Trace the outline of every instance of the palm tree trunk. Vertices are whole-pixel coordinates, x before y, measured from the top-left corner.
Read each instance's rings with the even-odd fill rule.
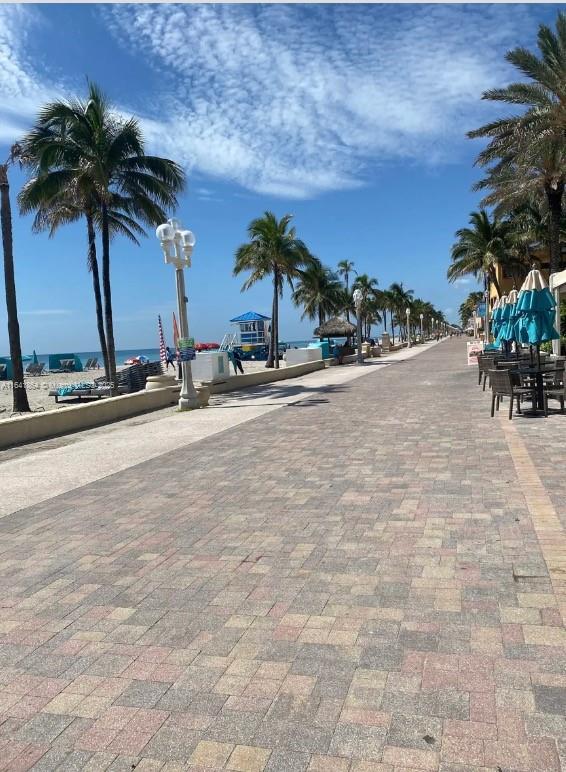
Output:
[[[23,369],[15,283],[11,210],[9,193],[8,168],[5,164],[0,166],[0,213],[4,262],[5,289],[10,353],[12,368],[13,394],[13,412],[31,412],[25,386]]]
[[[273,346],[274,364],[275,369],[279,369],[279,333],[278,326],[279,318],[278,320],[279,302],[279,273],[276,268],[274,275],[274,284],[273,325],[274,342]]]
[[[501,288],[496,276],[495,270],[492,267],[488,272],[489,281],[492,282],[497,292],[498,298],[501,298],[502,295]],[[489,284],[487,288],[489,292]]]
[[[383,315],[384,331],[387,332],[387,309],[385,308],[383,308]]]
[[[105,373],[108,379],[110,378],[108,352],[105,332],[101,291],[98,264],[96,250],[96,239],[93,221],[91,215],[87,213],[86,218],[87,222],[88,244],[88,267],[92,274],[98,332]]]
[[[277,291],[274,284],[274,293],[272,301],[272,313],[270,335],[269,339],[268,352],[268,357],[266,363],[266,368],[272,368],[274,365],[274,325],[275,311],[276,293]]]
[[[549,185],[544,186],[547,197],[550,213],[549,235],[550,249],[550,273],[559,272],[561,265],[560,238],[560,230],[562,211],[562,201],[564,189],[564,185],[562,183],[553,188]]]
[[[113,328],[112,303],[111,297],[110,268],[109,227],[107,205],[103,202],[102,207],[102,278],[104,298],[104,316],[106,335],[108,363],[107,379],[110,385],[112,395],[117,394],[117,388],[115,346]]]

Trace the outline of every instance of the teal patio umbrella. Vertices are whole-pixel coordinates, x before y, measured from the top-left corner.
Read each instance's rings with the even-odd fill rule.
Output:
[[[500,339],[500,333],[507,321],[508,317],[508,300],[507,295],[503,294],[500,299],[499,298],[496,319],[496,330],[495,345],[501,348],[502,342]]]
[[[536,269],[531,269],[520,290],[517,302],[518,319],[516,325],[517,336],[520,342],[538,347],[544,342],[561,338],[554,326],[554,310],[556,306],[556,302],[540,272]]]
[[[518,342],[517,322],[519,317],[518,307],[517,309],[518,293],[514,287],[507,297],[502,316],[503,320],[499,330],[498,338],[498,342],[504,346],[514,342]]]
[[[33,355],[32,364],[38,365],[36,364],[40,363],[38,361],[38,358],[35,349],[33,351]]]
[[[491,333],[495,341],[499,330],[499,316],[500,300],[498,297],[492,308],[491,317]]]

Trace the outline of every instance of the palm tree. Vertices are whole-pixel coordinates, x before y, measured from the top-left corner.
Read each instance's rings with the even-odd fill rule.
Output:
[[[397,323],[401,331],[405,325],[406,315],[406,308],[411,306],[414,293],[413,289],[406,289],[402,282],[393,282],[390,286],[388,291],[391,299],[391,314],[392,338],[394,343],[394,330],[395,322]]]
[[[266,211],[263,217],[254,219],[248,227],[249,242],[242,245],[237,249],[235,257],[234,276],[246,271],[251,272],[241,290],[246,290],[262,279],[271,276],[273,284],[272,322],[268,356],[266,367],[279,367],[279,356],[278,352],[279,340],[279,299],[282,295],[285,280],[293,287],[293,279],[300,278],[300,269],[309,265],[310,258],[304,243],[296,237],[295,227],[289,227],[292,215],[286,214],[279,221],[271,211]]]
[[[475,291],[470,293],[464,302],[460,305],[459,312],[462,327],[466,327],[476,308],[479,303],[483,302],[484,294],[482,291]]]
[[[510,228],[508,223],[494,215],[492,220],[486,211],[482,209],[478,212],[471,212],[469,222],[472,227],[459,229],[456,233],[457,241],[453,246],[451,252],[452,262],[448,269],[447,274],[449,281],[453,282],[467,275],[472,275],[477,279],[483,278],[486,273],[494,285],[497,293],[501,297],[501,290],[496,273],[496,264],[513,263],[509,250],[510,246]]]
[[[354,262],[350,260],[346,259],[339,261],[337,268],[337,274],[344,277],[346,291],[349,295],[350,288],[349,283],[349,278],[352,273],[357,274],[357,273],[354,269]],[[350,310],[346,309],[346,317],[348,321],[350,321],[349,316],[349,311]]]
[[[95,207],[91,209],[77,195],[76,190],[69,189],[37,206],[36,202],[43,200],[44,180],[36,177],[28,181],[24,186],[18,197],[22,213],[36,211],[32,228],[34,232],[48,231],[50,239],[61,226],[75,222],[84,216],[87,228],[87,269],[92,277],[98,335],[106,375],[109,379],[109,368],[108,353],[104,323],[103,308],[97,254],[95,226],[100,231],[100,210]],[[139,246],[139,242],[136,236],[145,235],[145,231],[131,218],[117,209],[110,209],[109,214],[109,222],[113,234],[122,234]]]
[[[4,267],[5,289],[10,355],[12,367],[13,393],[13,412],[30,412],[30,408],[24,381],[24,377],[16,295],[13,248],[12,223],[9,189],[8,167],[14,156],[13,152],[7,162],[0,165],[0,217],[2,236]]]
[[[74,204],[81,210],[87,219],[90,265],[95,268],[92,227],[99,227],[102,244],[102,284],[104,323],[108,361],[107,377],[113,388],[116,383],[116,368],[110,274],[110,240],[113,232],[122,230],[113,219],[113,212],[119,212],[127,229],[132,233],[138,220],[150,225],[156,225],[166,219],[165,210],[177,207],[176,196],[184,187],[184,173],[176,163],[167,159],[146,155],[142,133],[138,122],[133,118],[125,120],[117,116],[98,87],[90,82],[88,99],[52,102],[41,109],[35,128],[21,141],[32,175],[22,197],[22,205],[31,209],[49,211],[64,201],[68,191],[72,191]],[[96,268],[93,272],[93,282],[96,282]]]
[[[361,274],[356,277],[353,287],[354,290],[359,289],[362,294],[362,298],[361,311],[364,328],[364,337],[369,338],[371,334],[371,324],[381,320],[378,309],[376,293],[378,292],[377,286],[378,282],[376,278],[371,278],[366,274]]]
[[[512,83],[506,87],[485,92],[482,98],[515,106],[519,105],[526,108],[523,113],[489,123],[469,133],[470,137],[486,137],[491,140],[476,162],[483,167],[492,164],[487,178],[479,187],[489,187],[494,190],[484,201],[514,206],[528,198],[534,191],[542,192],[546,197],[550,214],[549,233],[551,272],[560,270],[560,224],[562,216],[562,203],[566,179],[566,150],[564,140],[566,129],[566,14],[559,12],[556,23],[556,33],[544,24],[539,25],[538,40],[539,56],[524,48],[517,48],[507,53],[506,59],[528,78],[529,82]]]
[[[292,296],[293,302],[296,306],[303,306],[304,310],[301,318],[318,319],[318,326],[322,325],[327,317],[338,312],[343,302],[342,292],[343,287],[336,274],[326,267],[316,257],[311,257],[311,261],[304,270],[300,270],[297,284]]]

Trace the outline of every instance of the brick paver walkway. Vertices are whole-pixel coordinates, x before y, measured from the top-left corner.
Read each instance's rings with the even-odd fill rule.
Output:
[[[566,643],[555,590],[547,569],[543,521],[561,500],[543,501],[532,479],[519,482],[520,454],[500,419],[490,420],[488,398],[475,385],[475,373],[464,366],[464,341],[455,339],[419,356],[100,481],[0,520],[0,769],[172,770],[189,769],[390,772],[397,770],[520,770],[536,772],[558,770],[566,736]],[[529,453],[537,442],[534,426],[516,423],[515,433]],[[537,426],[555,436],[560,417]],[[546,449],[537,445],[536,467]]]

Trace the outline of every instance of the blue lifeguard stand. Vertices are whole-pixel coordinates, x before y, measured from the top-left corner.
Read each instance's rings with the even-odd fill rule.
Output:
[[[248,346],[263,346],[268,344],[269,338],[269,326],[270,318],[254,311],[249,311],[231,319],[230,323],[238,327],[238,331],[237,336],[239,345],[244,348]]]

